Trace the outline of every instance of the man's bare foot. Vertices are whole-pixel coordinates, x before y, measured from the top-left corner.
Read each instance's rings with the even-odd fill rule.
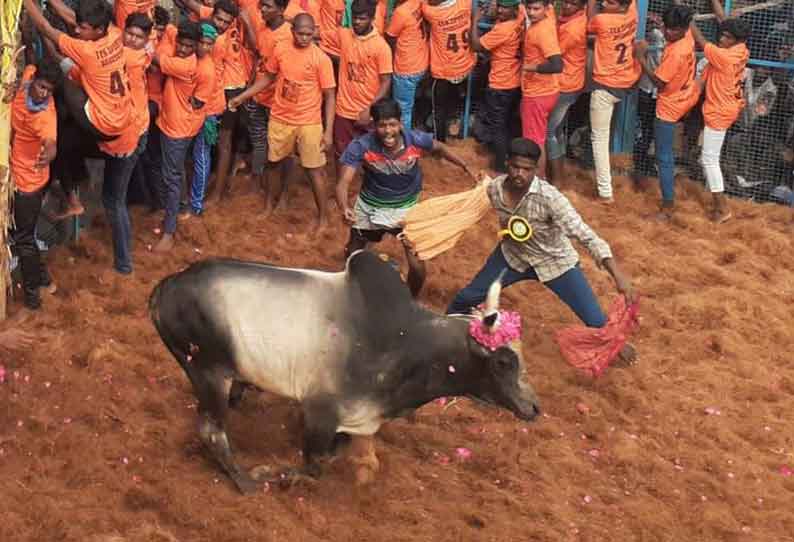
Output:
[[[166,253],[171,251],[174,245],[174,235],[172,234],[164,233],[160,240],[153,248],[153,252],[160,253]]]
[[[58,290],[57,286],[55,282],[51,282],[48,286],[43,287],[43,289],[46,293],[50,295],[54,295],[57,291]]]
[[[710,219],[716,224],[721,224],[731,219],[733,215],[731,211],[724,209],[714,209],[710,214]]]
[[[636,365],[638,360],[638,355],[634,346],[627,342],[618,354],[613,365],[614,367],[625,368]]]
[[[195,213],[191,210],[184,210],[179,213],[177,217],[178,221],[186,221],[199,216],[201,216]]]

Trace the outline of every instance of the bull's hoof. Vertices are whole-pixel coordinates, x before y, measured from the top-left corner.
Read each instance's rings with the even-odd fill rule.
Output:
[[[233,480],[240,493],[244,495],[250,495],[260,491],[264,484],[262,481],[257,480],[246,474],[241,473],[233,477]]]
[[[267,481],[273,484],[276,484],[283,489],[289,489],[297,485],[305,484],[306,485],[316,485],[317,479],[301,469],[290,468],[281,472],[276,476]]]

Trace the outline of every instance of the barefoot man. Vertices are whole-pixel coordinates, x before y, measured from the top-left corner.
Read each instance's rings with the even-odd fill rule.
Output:
[[[369,242],[379,243],[385,234],[398,235],[402,232],[401,224],[406,215],[418,200],[422,187],[422,176],[418,158],[425,153],[436,153],[461,168],[476,181],[475,176],[463,160],[457,156],[445,145],[433,139],[432,134],[404,127],[401,122],[402,112],[397,102],[391,99],[381,99],[373,104],[370,109],[375,130],[351,141],[340,158],[341,173],[336,190],[337,203],[342,213],[344,221],[351,226],[349,240],[345,249],[346,258],[356,251],[365,248]],[[426,272],[424,264],[406,245],[406,255],[409,267],[407,282],[414,297],[418,296],[424,282]],[[359,167],[363,169],[362,188],[351,210],[349,203],[349,187]]]
[[[271,164],[267,189],[265,217],[277,207],[283,190],[286,173],[283,162],[297,149],[301,164],[309,173],[318,210],[316,234],[328,225],[328,199],[326,195],[325,152],[331,150],[335,110],[335,82],[331,60],[314,42],[315,22],[311,15],[302,12],[293,19],[292,33],[293,39],[279,44],[270,58],[266,60],[265,72],[244,92],[229,101],[229,108],[233,110],[275,82],[275,94],[271,109],[268,133],[268,159]]]

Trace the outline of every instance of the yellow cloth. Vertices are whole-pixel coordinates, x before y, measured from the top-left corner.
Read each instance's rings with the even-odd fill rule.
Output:
[[[473,190],[429,199],[415,205],[406,216],[403,232],[405,236],[413,245],[414,249],[421,260],[428,260],[452,248],[458,241],[466,230],[481,220],[484,215],[492,208],[487,193],[487,187],[492,179],[486,177],[484,181],[478,184]]]

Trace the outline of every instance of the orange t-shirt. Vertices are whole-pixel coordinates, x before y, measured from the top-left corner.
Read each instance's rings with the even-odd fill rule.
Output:
[[[162,55],[172,56],[175,54],[176,36],[178,31],[176,26],[168,23],[162,36],[159,40],[155,37],[156,33],[153,32],[150,41],[153,45],[155,50]],[[162,94],[164,86],[164,77],[158,67],[151,64],[147,70],[147,84],[149,100],[153,101],[158,104],[159,108],[162,104]]]
[[[115,18],[115,24],[120,29],[124,29],[127,17],[133,13],[146,13],[152,20],[156,0],[114,0]]]
[[[339,42],[338,29],[341,28],[341,23],[345,9],[345,0],[320,0],[320,18],[319,22],[320,32],[320,46],[323,51],[332,56],[339,56]]]
[[[209,6],[201,5],[199,8],[199,13],[197,14],[192,10],[188,15],[188,19],[192,22],[198,22],[201,20],[209,19],[213,16],[214,8]]]
[[[525,32],[523,51],[524,55],[523,64],[543,64],[549,57],[562,54],[558,40],[555,19],[547,16],[537,23],[533,23]],[[552,95],[559,92],[558,74],[551,74],[523,71],[521,81],[522,95],[526,97],[540,97]]]
[[[253,49],[249,47],[246,37],[242,18],[238,18],[238,23],[240,34],[240,43],[242,47],[242,52],[241,57],[246,77],[246,85],[253,81],[252,80],[258,60],[257,57],[256,44]],[[258,37],[266,26],[259,7],[259,0],[238,0],[239,10],[247,13],[253,29],[254,35]]]
[[[658,91],[656,110],[656,115],[659,119],[669,122],[678,122],[697,102],[699,95],[699,87],[694,82],[696,64],[694,39],[690,30],[683,38],[666,46],[661,61],[655,72],[656,77],[665,82],[665,87]]]
[[[81,83],[88,97],[87,113],[92,124],[102,133],[109,136],[119,135],[129,123],[131,119],[131,111],[128,80],[125,62],[121,33],[116,27],[110,26],[107,35],[96,41],[90,41],[73,38],[65,34],[59,36],[58,45],[63,54],[74,60],[81,71]]]
[[[277,75],[275,93],[271,109],[271,118],[290,125],[313,125],[322,124],[322,91],[336,87],[332,62],[328,56],[317,46],[313,44],[305,48],[297,48],[291,39],[277,45],[273,55],[267,60],[266,67],[267,71]]]
[[[358,118],[360,112],[369,108],[373,101],[380,86],[380,75],[393,73],[392,55],[390,47],[374,27],[371,32],[365,36],[356,36],[352,29],[346,28],[340,28],[340,51],[339,84],[336,100],[336,114],[343,118],[354,120]]]
[[[139,136],[148,130],[150,120],[148,104],[148,97],[146,71],[151,62],[151,56],[144,50],[135,50],[125,47],[124,49],[127,68],[130,82],[132,102],[135,112],[136,121],[140,129]]]
[[[160,67],[162,72],[166,77],[163,95],[163,104],[156,124],[164,134],[173,139],[181,139],[196,136],[203,123],[203,113],[196,112],[191,105],[190,99],[197,87],[197,68],[198,62],[195,54],[185,58],[181,58],[174,56],[160,56]]]
[[[394,54],[394,72],[400,75],[412,75],[425,72],[429,65],[429,51],[428,38],[424,29],[420,0],[407,0],[394,9],[386,34],[396,39]]]
[[[320,0],[290,0],[284,12],[283,16],[290,21],[297,15],[301,13],[307,13],[311,15],[315,22],[315,25],[319,25],[321,18],[321,11]]]
[[[220,62],[222,67],[222,84],[224,89],[237,89],[245,87],[249,81],[250,71],[247,67],[248,65],[244,57],[243,34],[241,23],[237,20],[221,35],[217,39],[213,51],[218,50],[217,57],[214,51],[213,56],[216,62]]]
[[[373,25],[376,30],[382,35],[384,35],[386,30],[386,20],[387,4],[387,0],[378,0],[376,5],[376,9],[373,21]]]
[[[22,192],[28,193],[36,191],[46,185],[49,179],[49,165],[39,169],[35,168],[40,154],[45,141],[55,141],[57,134],[57,119],[54,101],[54,97],[49,96],[47,107],[42,111],[33,113],[28,110],[26,103],[26,91],[24,85],[17,92],[11,107],[11,126],[13,133],[10,152],[10,169],[16,188]],[[36,70],[35,66],[29,64],[24,70],[22,80],[24,84],[31,82]]]
[[[709,43],[704,46],[704,54],[709,63],[704,73],[706,93],[703,109],[705,125],[714,130],[727,130],[735,122],[745,105],[743,94],[744,73],[749,56],[749,50],[743,42],[726,49]]]
[[[470,72],[476,61],[475,53],[470,49],[471,3],[467,0],[448,0],[439,5],[433,6],[422,2],[422,13],[425,19],[430,25],[430,68],[432,76],[439,79],[454,80],[463,78]]]
[[[560,88],[560,92],[570,93],[582,90],[585,84],[587,49],[587,19],[585,10],[582,10],[566,20],[558,20],[558,36],[563,62],[563,72],[557,76]]]
[[[262,74],[266,71],[266,59],[270,58],[274,53],[275,49],[280,43],[292,41],[291,24],[285,21],[277,29],[273,30],[266,26],[264,30],[258,36],[259,42],[258,47],[261,60],[258,71]],[[275,91],[275,84],[271,84],[253,98],[255,101],[268,108],[272,106],[273,99]]]
[[[491,63],[489,75],[489,87],[496,90],[506,90],[518,88],[521,83],[520,72],[521,66],[520,51],[522,35],[524,31],[524,20],[518,15],[515,19],[496,23],[489,32],[480,38],[480,44],[491,53]]]
[[[641,67],[638,61],[633,57],[633,45],[636,38],[638,21],[636,2],[633,0],[625,13],[601,13],[590,19],[587,31],[595,35],[595,43],[593,73],[593,80],[597,83],[604,86],[619,89],[626,89],[632,87],[637,81],[641,74]]]
[[[216,91],[217,87],[215,63],[210,55],[207,55],[197,61],[196,72],[196,86],[193,95],[196,99],[204,103],[204,106],[197,112],[201,118],[202,124],[208,111],[208,105],[212,105],[217,95]]]

